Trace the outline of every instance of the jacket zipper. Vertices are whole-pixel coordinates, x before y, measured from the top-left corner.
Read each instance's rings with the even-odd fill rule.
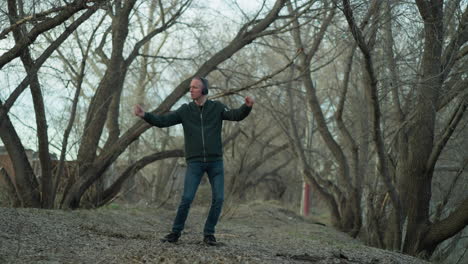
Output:
[[[204,162],[206,162],[206,156],[205,145],[204,134],[203,117],[203,110],[205,107],[205,106],[204,104],[201,110],[200,110],[201,126],[202,137],[203,153]]]

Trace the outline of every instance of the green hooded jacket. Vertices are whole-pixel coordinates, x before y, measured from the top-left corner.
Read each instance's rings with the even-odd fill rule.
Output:
[[[150,124],[161,128],[172,126],[178,124],[182,124],[184,132],[185,148],[185,157],[187,162],[199,161],[206,162],[222,160],[223,153],[221,133],[223,120],[240,121],[249,115],[251,108],[244,104],[239,109],[230,109],[222,103],[218,101],[207,100],[202,108],[193,102],[183,105],[176,110],[161,115],[157,115],[146,112],[143,119]]]

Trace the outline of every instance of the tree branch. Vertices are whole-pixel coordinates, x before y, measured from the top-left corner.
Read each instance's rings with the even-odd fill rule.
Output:
[[[22,18],[18,20],[9,27],[0,32],[0,39],[5,39],[7,34],[9,33],[18,27],[30,21],[43,20],[47,19],[45,17],[49,15],[50,14],[61,11],[67,7],[67,5],[66,5],[64,6],[63,6],[52,8],[43,12],[27,16]]]
[[[167,159],[165,158],[184,157],[184,151],[180,149],[173,150],[160,152],[159,152],[146,156],[137,161],[133,164],[128,167],[123,171],[115,182],[108,188],[104,191],[102,195],[102,199],[97,206],[101,206],[105,204],[109,201],[116,195],[118,194],[124,182],[131,177],[133,177],[138,171],[142,169],[149,164],[158,160]]]
[[[75,81],[76,89],[72,103],[71,111],[69,120],[66,128],[63,135],[62,146],[58,165],[58,169],[55,176],[54,185],[54,190],[53,194],[56,195],[57,189],[59,185],[65,165],[65,156],[67,148],[69,136],[73,127],[74,122],[76,115],[79,99],[83,82],[85,75],[86,64],[94,37],[97,31],[104,20],[105,16],[104,15],[92,32],[87,44],[85,51],[82,50],[82,59],[79,70],[74,70],[70,64],[69,66],[75,73]]]
[[[445,83],[445,87],[444,90],[449,91],[444,95],[443,95],[437,106],[437,111],[440,111],[442,109],[455,99],[455,98],[460,97],[464,97],[468,95],[468,79],[465,79],[455,78]],[[468,66],[468,63],[464,64]]]
[[[468,96],[465,98],[461,98],[460,102],[446,126],[439,140],[435,144],[427,162],[426,168],[426,172],[428,175],[432,174],[436,163],[443,149],[458,125],[462,119],[468,105]]]
[[[449,187],[448,191],[445,194],[441,202],[437,205],[434,219],[436,220],[434,221],[439,221],[441,215],[445,208],[448,203],[448,202],[451,197],[454,190],[458,183],[458,181],[463,173],[465,169],[468,165],[468,158],[466,158],[463,162],[461,168],[457,168],[455,171],[457,172]]]
[[[462,16],[457,32],[448,45],[442,57],[443,73],[443,79],[444,81],[451,71],[452,68],[458,58],[458,53],[460,49],[468,40],[468,6],[467,6]]]
[[[288,68],[292,65],[301,52],[299,49],[298,51],[294,57],[283,67],[269,75],[266,76],[259,80],[240,88],[235,89],[231,89],[227,91],[222,92],[212,96],[210,96],[210,99],[214,99],[235,94],[237,94],[242,91],[247,90],[259,84],[260,83],[265,81],[274,77]]]
[[[136,43],[132,51],[125,61],[125,65],[128,67],[133,61],[137,56],[139,54],[139,50],[143,45],[149,41],[155,36],[160,33],[166,30],[172,26],[176,23],[178,18],[185,12],[187,8],[190,4],[192,0],[186,0],[180,7],[176,12],[165,24],[165,18],[162,18],[163,23],[160,27],[153,30],[144,37],[139,41]]]
[[[79,11],[90,7],[86,4],[91,1],[83,0],[77,0],[72,3],[66,6],[63,11],[56,15],[56,16],[41,23],[32,28],[20,41],[16,43],[14,47],[2,55],[0,57],[0,70],[5,65],[14,59],[19,56],[23,49],[33,43],[38,36],[44,32],[53,28],[61,24],[72,16]],[[108,0],[95,0],[96,4],[91,8],[95,8],[101,3]]]
[[[34,67],[31,71],[15,89],[6,100],[4,105],[0,105],[0,125],[4,119],[4,117],[9,111],[12,106],[17,99],[28,86],[31,80],[43,64],[50,56],[70,35],[84,22],[92,15],[98,10],[97,6],[89,9],[84,13],[75,21],[65,29],[59,37],[49,45],[45,51],[37,58],[35,62]]]
[[[434,223],[430,225],[429,230],[423,240],[421,244],[422,249],[431,250],[440,243],[445,240],[451,237],[459,232],[468,225],[468,198],[467,198],[461,202],[461,203],[448,217],[443,220],[439,222]]]

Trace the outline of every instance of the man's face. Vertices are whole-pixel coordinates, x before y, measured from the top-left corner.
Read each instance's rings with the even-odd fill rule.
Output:
[[[191,97],[193,100],[197,100],[198,99],[202,96],[203,96],[202,92],[203,84],[200,80],[196,79],[193,79],[190,84],[190,91]]]

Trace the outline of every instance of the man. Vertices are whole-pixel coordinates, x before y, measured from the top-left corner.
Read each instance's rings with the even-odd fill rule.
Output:
[[[183,195],[170,233],[160,241],[175,243],[180,237],[192,202],[203,175],[206,171],[211,186],[212,194],[212,201],[210,210],[204,226],[204,242],[209,245],[216,245],[215,228],[221,212],[224,199],[224,171],[221,132],[223,120],[240,121],[249,115],[255,101],[250,97],[245,97],[245,103],[239,109],[230,109],[220,102],[207,99],[209,85],[207,79],[200,77],[194,77],[190,84],[190,94],[193,101],[183,105],[175,111],[161,115],[147,114],[141,106],[135,105],[134,114],[142,118],[150,124],[159,127],[166,127],[178,124],[182,124],[184,132],[185,150],[185,156],[187,163],[187,168],[185,176]]]

